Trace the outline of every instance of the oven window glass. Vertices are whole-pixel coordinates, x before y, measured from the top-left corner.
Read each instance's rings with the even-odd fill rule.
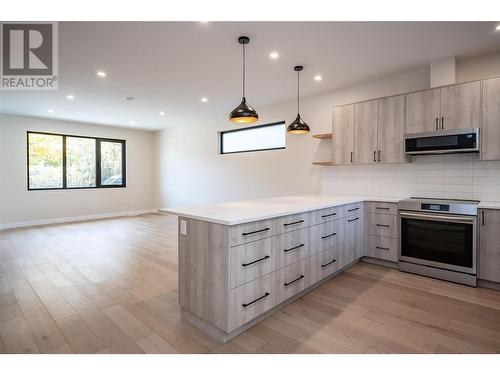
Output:
[[[414,258],[464,267],[473,267],[473,225],[471,224],[444,222],[417,219],[401,218],[401,255]]]

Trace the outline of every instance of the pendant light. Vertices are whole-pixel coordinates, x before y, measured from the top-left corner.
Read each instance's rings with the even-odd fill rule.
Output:
[[[256,111],[251,107],[247,104],[245,96],[245,45],[249,43],[249,38],[246,36],[242,36],[238,38],[238,42],[242,45],[243,57],[243,81],[242,90],[243,94],[241,103],[230,113],[229,118],[230,121],[238,123],[250,123],[254,122],[258,120],[258,115]]]
[[[300,84],[299,73],[303,70],[303,66],[295,66],[293,70],[297,72],[297,116],[295,120],[287,127],[287,132],[293,134],[304,134],[310,132],[310,128],[301,118],[299,108],[300,110],[300,101],[299,103],[300,97]]]

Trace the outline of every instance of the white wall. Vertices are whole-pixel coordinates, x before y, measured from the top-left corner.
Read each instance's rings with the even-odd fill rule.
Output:
[[[237,127],[228,121],[226,112],[218,118],[197,126],[187,127],[179,125],[157,133],[159,196],[159,207],[185,206],[195,204],[319,192],[321,188],[321,175],[322,167],[311,165],[314,160],[331,160],[331,145],[329,141],[313,139],[310,135],[287,135],[287,149],[283,150],[225,155],[218,154],[218,131]],[[313,133],[331,132],[333,111],[334,106],[372,98],[428,88],[429,82],[429,72],[426,67],[406,73],[400,74],[315,96],[308,97],[301,100],[301,116],[311,127]],[[262,108],[257,108],[260,118],[259,124],[285,120],[288,124],[295,118],[296,112],[295,100]]]
[[[155,137],[153,132],[81,123],[0,114],[0,228],[16,223],[34,222],[65,218],[122,213],[156,209],[155,162],[154,155]],[[63,190],[47,191],[27,191],[27,165],[26,134],[28,130],[68,134],[125,139],[127,143],[127,187],[111,189]]]
[[[219,118],[192,127],[176,126],[157,133],[157,139],[159,195],[158,202],[160,208],[167,207],[295,194],[320,193],[356,193],[382,195],[421,195],[472,198],[487,200],[500,200],[500,162],[479,162],[476,156],[417,157],[412,164],[396,165],[335,166],[329,167],[312,166],[313,160],[331,160],[331,146],[329,141],[320,141],[308,136],[287,135],[287,150],[227,155],[218,155],[217,131],[236,127],[227,120],[227,114],[222,114]],[[407,72],[305,98],[301,102],[303,119],[312,127],[312,133],[331,132],[333,107],[354,102],[430,88],[429,68],[421,68]],[[500,53],[456,61],[456,73],[457,83],[500,75]],[[286,120],[288,124],[295,116],[295,101],[291,101],[257,109],[262,123]]]

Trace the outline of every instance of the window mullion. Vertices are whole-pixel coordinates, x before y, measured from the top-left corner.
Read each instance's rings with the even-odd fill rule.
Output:
[[[101,139],[96,139],[96,187],[99,188],[101,187],[101,167],[100,169],[101,163]]]
[[[66,142],[66,136],[62,136],[63,148],[63,189],[67,189],[67,158],[66,151],[67,153]]]

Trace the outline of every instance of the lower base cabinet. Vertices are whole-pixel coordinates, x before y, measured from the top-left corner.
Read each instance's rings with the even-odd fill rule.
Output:
[[[369,238],[367,252],[367,256],[383,260],[391,261],[395,262],[398,261],[397,243],[397,239],[393,238],[370,235]]]
[[[341,266],[342,251],[343,243],[332,248],[326,250],[309,258],[309,271],[308,286],[313,285],[337,271]]]
[[[479,279],[500,283],[500,210],[494,209],[480,209],[480,219],[479,234],[480,238],[478,270]]]
[[[278,304],[290,298],[304,290],[308,285],[307,280],[309,275],[308,262],[308,258],[290,265],[277,271],[277,304]]]

